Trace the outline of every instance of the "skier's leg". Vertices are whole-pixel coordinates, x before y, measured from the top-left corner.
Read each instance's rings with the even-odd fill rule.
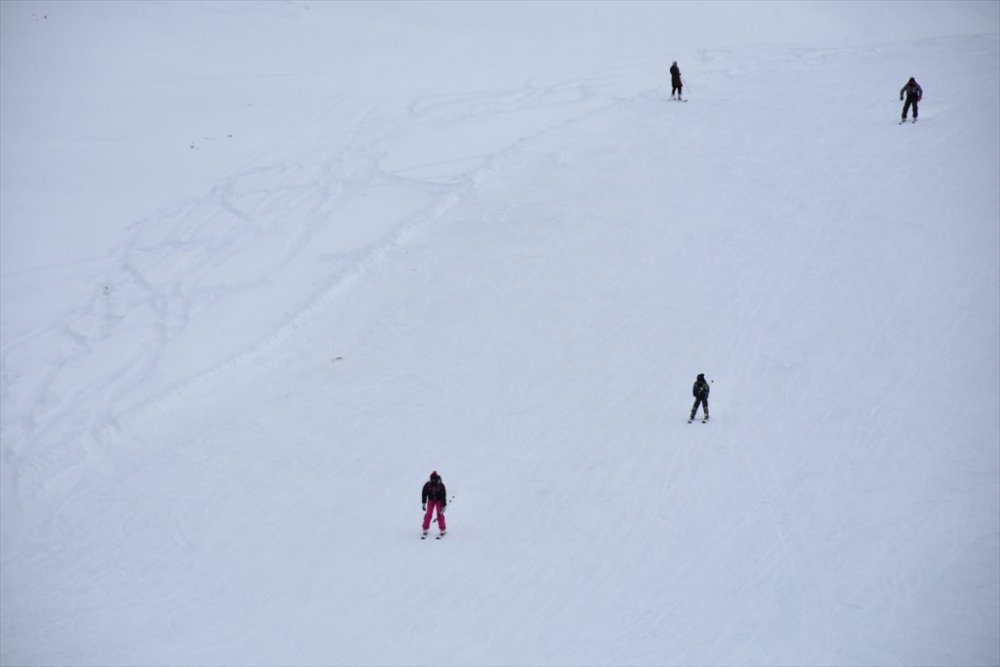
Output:
[[[434,501],[429,501],[427,504],[427,508],[425,514],[422,525],[422,528],[425,532],[429,529],[432,517],[432,513],[434,512]]]
[[[703,400],[703,410],[705,419],[709,419],[709,407],[707,398],[706,398],[704,399]]]
[[[904,121],[907,117],[910,105],[911,105],[911,100],[907,99],[904,104],[902,112],[902,118]]]
[[[446,521],[444,512],[442,510],[442,504],[440,501],[435,503],[437,514],[437,518],[440,531],[443,534],[446,530]]]
[[[696,398],[694,402],[693,406],[691,410],[690,418],[692,421],[695,417],[698,407],[699,407],[700,399]]]
[[[918,101],[914,100],[913,105],[912,103],[913,115],[913,119],[916,120],[918,116]]]

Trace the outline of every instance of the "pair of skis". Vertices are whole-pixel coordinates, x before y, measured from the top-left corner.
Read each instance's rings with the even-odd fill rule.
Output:
[[[708,422],[710,417],[706,416],[701,421],[703,424]],[[694,419],[695,418],[690,418],[687,423],[693,423]]]
[[[901,125],[905,124],[908,121],[905,118],[900,120],[898,124]],[[913,118],[910,122],[912,124],[917,122],[917,118]]]

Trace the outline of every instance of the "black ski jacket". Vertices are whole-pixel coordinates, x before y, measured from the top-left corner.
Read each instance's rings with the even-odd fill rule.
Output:
[[[706,399],[708,398],[710,391],[710,387],[708,383],[703,381],[696,381],[693,386],[693,396],[697,398]]]
[[[434,482],[429,481],[424,484],[422,492],[422,504],[426,505],[428,500],[440,502],[442,508],[446,507],[447,501],[447,494],[445,485],[442,481]]]
[[[673,64],[670,69],[671,79],[673,87],[681,87],[682,83],[681,74],[679,69],[677,65]]]
[[[922,97],[922,89],[919,84],[914,81],[913,83],[908,82],[900,91],[900,100],[903,100],[904,93],[908,101],[920,101]]]

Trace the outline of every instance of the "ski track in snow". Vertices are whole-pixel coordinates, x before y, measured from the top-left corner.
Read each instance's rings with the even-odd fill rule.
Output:
[[[338,269],[315,271],[313,294],[291,312],[283,312],[271,322],[272,333],[259,332],[260,342],[247,341],[248,348],[230,359],[209,360],[210,367],[194,375],[212,374],[253,362],[277,344],[313,310],[321,307],[357,278],[406,245],[414,230],[444,215],[504,151],[459,157],[445,162],[482,165],[469,172],[449,174],[440,185],[433,177],[415,178],[406,175],[444,164],[410,164],[388,172],[380,164],[391,145],[405,141],[410,134],[442,132],[456,125],[476,126],[485,119],[559,109],[557,118],[584,108],[608,104],[589,91],[601,83],[575,82],[539,86],[528,83],[522,89],[418,97],[397,117],[377,108],[367,109],[344,136],[315,147],[292,163],[249,167],[223,180],[206,196],[135,223],[118,254],[118,274],[107,277],[90,301],[55,324],[23,335],[4,346],[3,359],[33,354],[33,346],[50,348],[54,339],[64,341],[55,360],[41,360],[43,370],[20,382],[34,384],[30,392],[21,390],[18,382],[9,382],[11,395],[28,394],[17,414],[5,419],[7,455],[28,460],[24,467],[49,485],[99,452],[123,416],[181,390],[192,378],[174,378],[174,386],[163,386],[162,356],[181,341],[195,318],[217,306],[266,286],[297,260],[316,258],[302,257],[314,237],[329,241],[331,221],[347,215],[370,215],[358,201],[383,188],[414,202],[401,218],[387,220],[388,234],[365,246],[318,258]],[[85,386],[59,387],[61,378],[91,364],[99,367]],[[336,102],[306,125],[314,125],[321,119],[337,125]],[[542,119],[539,131],[552,121]]]

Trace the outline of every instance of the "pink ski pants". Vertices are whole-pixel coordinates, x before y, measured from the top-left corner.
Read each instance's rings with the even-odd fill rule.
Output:
[[[429,529],[432,518],[432,514],[437,510],[437,520],[439,527],[442,532],[446,530],[446,523],[445,516],[442,510],[442,505],[441,501],[432,501],[427,502],[427,507],[423,521],[422,527],[425,532]]]

